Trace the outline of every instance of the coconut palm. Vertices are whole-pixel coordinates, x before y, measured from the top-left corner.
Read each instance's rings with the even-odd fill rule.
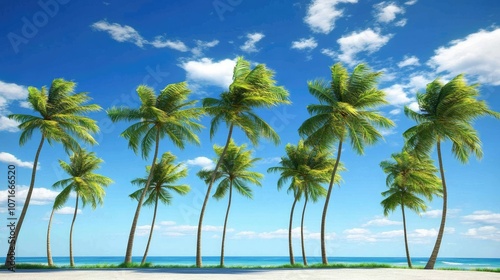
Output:
[[[308,111],[312,116],[303,123],[298,130],[300,134],[307,137],[306,143],[327,147],[335,143],[338,143],[336,161],[333,167],[327,194],[323,210],[321,226],[321,251],[323,264],[327,264],[325,237],[326,217],[330,198],[341,155],[343,143],[348,140],[356,153],[363,154],[365,145],[371,145],[383,137],[376,127],[388,128],[395,126],[393,122],[372,109],[377,106],[387,103],[384,92],[376,88],[377,82],[382,73],[370,71],[368,67],[363,64],[358,64],[349,76],[348,70],[338,63],[331,67],[331,83],[320,80],[308,81],[308,88],[310,93],[319,100],[320,104],[307,105]]]
[[[52,222],[53,216],[55,212],[55,210],[53,207],[52,209],[49,220],[47,232],[47,243],[46,241],[47,247],[47,257],[48,267],[53,266],[53,260],[51,252],[50,239],[51,224]]]
[[[94,173],[99,167],[103,160],[98,158],[94,152],[88,152],[84,150],[79,150],[71,155],[69,164],[59,159],[60,167],[71,177],[54,183],[53,187],[56,188],[60,187],[64,189],[56,196],[53,209],[57,210],[63,206],[68,199],[71,192],[76,192],[76,202],[70,230],[70,266],[74,267],[73,246],[72,238],[74,225],[78,210],[79,201],[82,200],[82,207],[89,203],[94,210],[98,205],[102,205],[105,194],[104,188],[114,182],[111,179],[102,175]]]
[[[320,184],[329,182],[331,171],[334,161],[331,157],[331,153],[324,149],[314,149],[310,146],[306,145],[303,140],[300,140],[297,146],[288,143],[285,148],[286,156],[282,157],[280,162],[280,166],[268,168],[268,172],[280,172],[281,176],[278,181],[278,189],[281,189],[290,180],[288,192],[293,192],[294,196],[294,201],[290,212],[289,227],[289,246],[290,264],[295,265],[292,243],[292,229],[294,209],[297,203],[303,195],[305,199],[301,222],[301,238],[302,252],[304,265],[308,265],[305,253],[303,231],[304,217],[308,199],[315,201],[322,196],[326,195],[326,191]],[[340,181],[340,175],[336,174],[336,181]],[[339,169],[343,169],[341,163]]]
[[[224,255],[226,231],[228,218],[231,206],[232,198],[233,188],[242,195],[248,198],[253,198],[252,189],[246,184],[249,183],[261,186],[260,180],[263,178],[263,174],[247,170],[253,167],[256,161],[261,160],[258,158],[252,158],[252,151],[248,150],[246,145],[237,146],[235,142],[231,140],[227,148],[225,157],[222,159],[218,173],[215,177],[217,181],[221,179],[213,197],[219,200],[225,197],[229,192],[228,199],[228,203],[224,222],[221,246],[220,266],[224,267]],[[199,172],[199,177],[203,179],[208,183],[210,182],[212,176],[213,170],[203,170]],[[224,147],[214,145],[214,150],[218,158],[224,149]]]
[[[381,203],[383,207],[385,216],[394,211],[400,206],[402,212],[404,236],[406,255],[409,268],[412,268],[407,237],[407,232],[405,211],[405,207],[417,213],[425,212],[427,208],[426,202],[420,197],[423,197],[431,201],[434,195],[440,196],[442,193],[441,183],[436,174],[438,170],[434,165],[434,161],[427,156],[416,157],[407,151],[403,151],[400,153],[391,154],[391,160],[382,161],[380,165],[383,170],[387,175],[386,185],[390,188],[382,193],[383,199]]]
[[[208,186],[200,214],[197,233],[196,262],[197,267],[202,267],[201,250],[202,227],[205,210],[218,169],[229,145],[232,134],[235,127],[239,127],[246,135],[254,145],[257,145],[261,136],[272,140],[275,144],[279,144],[279,137],[272,127],[268,124],[255,113],[253,109],[266,108],[270,108],[282,104],[289,104],[288,93],[283,87],[274,85],[277,83],[273,80],[274,73],[262,64],[257,65],[252,70],[249,62],[239,57],[234,68],[232,81],[228,91],[222,93],[219,99],[213,98],[205,98],[203,101],[203,107],[208,114],[212,116],[210,132],[211,139],[214,136],[221,122],[225,122],[229,129],[227,139],[223,150],[218,160]]]
[[[151,182],[151,187],[146,195],[147,197],[143,204],[146,205],[154,205],[153,219],[152,220],[149,236],[146,248],[141,262],[141,266],[145,264],[154,229],[158,206],[159,201],[170,206],[173,198],[171,192],[171,190],[181,195],[185,195],[190,191],[190,187],[187,185],[175,185],[176,181],[187,176],[187,168],[182,166],[182,164],[174,164],[176,157],[168,152],[163,154],[160,162],[156,163],[156,167]],[[147,182],[149,175],[144,178],[138,178],[132,181],[132,183],[139,186],[145,186]],[[139,200],[144,190],[144,187],[129,195],[131,198]],[[150,174],[151,167],[147,166],[147,174]]]
[[[153,176],[159,148],[160,140],[166,136],[179,148],[184,148],[186,141],[192,143],[199,144],[199,140],[195,132],[201,131],[202,125],[197,122],[204,112],[199,108],[193,107],[196,101],[187,101],[190,91],[187,87],[186,82],[167,85],[156,97],[153,88],[142,85],[137,88],[137,92],[141,101],[140,108],[116,107],[111,108],[107,112],[112,121],[115,122],[123,120],[128,121],[137,121],[120,134],[129,141],[129,146],[136,154],[140,148],[143,159],[147,159],[151,149],[154,147],[154,153],[149,176],[142,193],[139,199],[132,223],[129,235],[124,263],[131,263],[134,238],[137,224],[143,202],[150,185]]]
[[[413,150],[419,155],[428,154],[436,144],[439,167],[443,190],[443,203],[442,216],[437,238],[431,255],[425,267],[427,269],[433,269],[438,255],[444,232],[447,210],[447,187],[444,172],[441,150],[441,143],[449,139],[452,143],[452,153],[462,163],[467,163],[471,152],[478,158],[482,157],[481,141],[477,132],[472,125],[473,121],[482,116],[489,115],[500,119],[500,114],[489,109],[485,101],[477,101],[479,94],[477,84],[469,85],[465,80],[463,75],[458,75],[444,85],[438,78],[427,85],[425,93],[418,93],[417,96],[420,112],[415,112],[405,106],[405,115],[416,121],[417,125],[404,132],[408,147]]]
[[[20,136],[19,145],[22,146],[30,139],[34,131],[39,130],[41,134],[41,138],[34,159],[30,183],[27,195],[21,213],[19,217],[11,246],[15,247],[27,212],[35,183],[38,160],[45,140],[50,144],[55,142],[61,143],[66,151],[76,150],[80,147],[78,140],[88,144],[97,144],[91,134],[100,131],[95,121],[83,115],[87,113],[100,110],[102,108],[95,104],[85,104],[91,100],[86,92],[76,93],[74,91],[76,83],[59,79],[54,79],[48,91],[46,87],[39,89],[32,87],[28,87],[28,96],[27,100],[30,106],[39,116],[20,114],[12,114],[7,117],[21,123],[17,127],[22,131]],[[8,252],[5,265],[7,265],[9,258],[13,252]]]

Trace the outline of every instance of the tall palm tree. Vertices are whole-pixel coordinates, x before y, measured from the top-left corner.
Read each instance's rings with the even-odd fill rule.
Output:
[[[216,180],[221,179],[213,197],[219,200],[225,197],[225,195],[229,192],[228,203],[224,222],[221,246],[220,266],[224,267],[224,255],[226,231],[228,218],[231,206],[233,188],[235,188],[237,192],[246,197],[253,198],[252,189],[246,184],[249,183],[261,186],[260,180],[263,178],[263,174],[248,170],[253,167],[256,161],[261,160],[258,158],[252,158],[252,151],[248,150],[246,145],[237,146],[235,142],[231,140],[227,148],[225,157],[222,159],[218,173],[216,176]],[[210,182],[212,176],[213,170],[201,170],[198,175],[208,183]],[[225,147],[214,145],[214,151],[219,158]]]
[[[47,243],[46,241],[47,247],[47,257],[48,267],[53,266],[53,260],[51,252],[50,239],[51,225],[54,213],[55,213],[55,209],[53,207],[52,209],[49,220],[47,232]]]
[[[327,194],[323,210],[321,228],[321,251],[323,264],[328,264],[326,253],[325,235],[326,217],[330,198],[334,183],[335,176],[341,156],[342,146],[345,141],[350,140],[352,147],[357,154],[363,154],[365,145],[377,142],[382,136],[376,127],[388,128],[395,126],[393,122],[372,109],[377,106],[387,103],[384,92],[376,88],[378,79],[383,73],[370,71],[368,67],[363,64],[358,64],[349,76],[348,70],[338,63],[331,67],[331,80],[329,84],[323,80],[308,81],[309,92],[320,101],[320,104],[312,104],[307,106],[308,111],[312,116],[303,123],[299,129],[300,134],[307,137],[306,142],[326,147],[338,142],[336,161],[333,167]]]
[[[391,160],[382,161],[380,165],[383,170],[387,175],[386,185],[390,188],[382,193],[383,199],[381,203],[383,207],[385,216],[394,211],[400,206],[402,212],[404,235],[405,247],[408,266],[412,268],[407,237],[407,232],[405,211],[405,207],[417,213],[425,212],[427,208],[426,202],[420,197],[422,196],[431,201],[434,195],[442,196],[442,190],[441,183],[436,174],[438,170],[434,165],[434,161],[427,156],[418,157],[413,155],[407,151],[403,151],[400,153],[391,154]]]
[[[196,101],[187,101],[190,91],[187,87],[186,82],[167,85],[156,97],[153,88],[142,85],[137,88],[137,92],[141,101],[140,108],[115,107],[108,110],[107,112],[112,121],[115,122],[123,120],[128,121],[137,121],[120,134],[129,141],[129,146],[136,154],[140,148],[143,159],[147,159],[150,151],[154,147],[154,153],[149,176],[142,193],[139,199],[132,223],[129,235],[124,263],[126,264],[131,263],[134,238],[137,224],[143,202],[150,185],[153,176],[159,148],[160,140],[166,136],[179,148],[184,148],[186,140],[191,143],[199,144],[199,140],[195,132],[201,131],[202,125],[197,122],[204,112],[199,108],[193,107]]]
[[[224,92],[220,95],[220,99],[212,98],[205,98],[203,101],[203,107],[208,114],[213,117],[211,121],[210,136],[213,137],[221,122],[225,122],[229,129],[227,139],[223,150],[218,160],[212,177],[208,186],[200,214],[197,233],[196,262],[197,268],[202,266],[201,250],[202,228],[204,214],[205,210],[217,172],[224,157],[235,127],[239,127],[246,135],[254,145],[257,145],[261,136],[272,140],[275,144],[279,144],[279,137],[272,127],[268,124],[255,113],[253,109],[264,108],[270,108],[282,104],[289,104],[288,93],[283,87],[274,85],[277,83],[273,80],[274,73],[263,64],[259,64],[252,69],[249,62],[239,57],[236,62],[233,72],[233,79],[228,91]]]
[[[467,163],[471,152],[478,158],[482,157],[481,141],[477,132],[472,125],[473,121],[482,116],[489,115],[500,119],[500,114],[489,109],[486,102],[477,100],[479,93],[477,89],[478,84],[468,85],[463,75],[458,75],[445,85],[437,79],[427,85],[425,93],[418,93],[417,96],[420,112],[415,112],[405,106],[405,115],[416,121],[417,125],[408,129],[403,134],[407,141],[407,146],[412,149],[418,154],[428,154],[436,144],[441,179],[443,188],[443,203],[442,216],[437,238],[431,255],[425,267],[427,269],[433,269],[438,255],[444,232],[447,210],[447,187],[444,172],[441,150],[441,143],[449,139],[452,143],[452,152],[461,163]]]
[[[94,173],[99,167],[103,160],[97,157],[94,152],[88,152],[84,150],[79,150],[70,156],[70,164],[59,159],[59,163],[62,169],[72,177],[55,182],[53,187],[60,187],[64,189],[56,196],[53,209],[59,209],[65,204],[68,199],[71,192],[76,192],[76,202],[70,230],[70,266],[74,267],[73,246],[72,237],[73,229],[78,210],[79,200],[81,199],[83,208],[88,202],[94,210],[98,205],[102,205],[105,194],[104,188],[113,183],[111,179],[102,175]]]
[[[142,266],[146,261],[147,256],[154,228],[157,213],[158,203],[161,202],[170,206],[173,198],[170,191],[173,191],[181,195],[185,195],[190,191],[190,187],[187,185],[175,185],[176,181],[187,176],[187,168],[182,166],[182,164],[174,164],[176,157],[168,152],[163,154],[161,160],[156,165],[153,176],[151,180],[151,188],[148,190],[147,197],[143,204],[146,205],[154,205],[154,211],[147,245],[141,263]],[[132,183],[141,186],[145,186],[147,182],[149,175],[144,178],[138,178],[132,181]],[[143,187],[130,195],[131,198],[139,200],[143,191]],[[151,167],[147,166],[147,174],[149,174]]]
[[[294,209],[297,202],[303,195],[306,200],[303,208],[301,224],[301,240],[303,259],[305,265],[307,265],[303,235],[303,226],[305,211],[307,205],[307,201],[310,197],[314,202],[321,196],[326,195],[326,191],[320,184],[329,182],[331,172],[334,161],[330,152],[325,149],[316,149],[305,144],[303,140],[300,140],[297,146],[288,143],[285,148],[286,156],[282,157],[279,166],[269,168],[267,172],[280,172],[281,176],[278,181],[278,189],[281,189],[290,180],[288,192],[293,192],[294,196],[294,201],[290,212],[289,229],[289,252],[291,265],[295,265],[292,243],[292,229]],[[336,182],[340,181],[340,175],[336,174]],[[340,164],[339,169],[343,170],[342,164]]]
[[[48,91],[46,87],[42,87],[40,90],[34,87],[28,87],[28,96],[27,100],[32,108],[39,116],[20,114],[12,114],[7,117],[21,123],[18,127],[22,130],[18,144],[22,146],[30,139],[34,131],[39,130],[41,134],[41,138],[35,155],[29,188],[16,228],[13,238],[14,241],[9,245],[15,247],[28,209],[35,182],[37,166],[40,154],[45,140],[51,144],[55,142],[62,144],[66,151],[77,150],[79,147],[78,140],[88,144],[97,144],[91,134],[100,131],[95,121],[83,115],[87,113],[101,110],[101,107],[95,104],[85,104],[91,100],[86,92],[76,93],[74,91],[76,83],[59,79],[54,79]],[[8,249],[5,266],[13,253]]]

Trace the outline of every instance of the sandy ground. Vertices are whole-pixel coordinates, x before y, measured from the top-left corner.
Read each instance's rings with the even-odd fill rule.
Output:
[[[261,280],[294,279],[342,279],[357,280],[364,279],[377,280],[396,279],[411,280],[415,279],[436,280],[448,279],[457,280],[500,279],[500,273],[465,271],[426,270],[392,269],[309,269],[305,270],[301,269],[274,269],[270,270],[256,269],[140,269],[116,269],[94,270],[71,270],[62,269],[58,270],[17,270],[16,272],[4,271],[0,271],[0,279],[8,279],[65,280],[69,279],[72,280],[91,279],[96,280],[103,279],[134,279],[138,280],[165,279],[183,280],[202,279],[206,280],[233,279],[257,279]]]

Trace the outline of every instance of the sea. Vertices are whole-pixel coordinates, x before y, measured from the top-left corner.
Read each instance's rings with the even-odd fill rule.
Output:
[[[482,268],[493,269],[500,269],[500,258],[438,258],[434,268],[478,269]],[[274,257],[264,256],[251,256],[247,257],[239,256],[227,256],[225,259],[225,266],[277,266],[289,263],[289,256]],[[404,267],[408,265],[405,257],[328,257],[329,263],[352,264],[374,263],[379,264],[385,264]],[[190,266],[195,264],[195,257],[181,256],[151,256],[147,258],[147,262],[157,265],[183,265]],[[115,264],[119,264],[123,262],[124,256],[81,256],[75,258],[75,265]],[[16,257],[16,263],[47,264],[46,257]],[[219,256],[207,256],[203,258],[203,265],[218,265],[220,261]],[[423,258],[413,257],[412,261],[413,267],[424,267],[427,262],[428,258]],[[60,266],[69,265],[69,257],[53,257],[54,264]],[[309,265],[316,263],[321,263],[321,257],[308,257],[307,260]],[[133,257],[133,262],[139,263],[143,257]],[[296,263],[302,263],[302,257],[295,257]],[[5,260],[0,260],[3,264]]]

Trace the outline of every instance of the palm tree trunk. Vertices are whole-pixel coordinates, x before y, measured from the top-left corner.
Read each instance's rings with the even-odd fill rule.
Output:
[[[215,180],[216,174],[219,168],[223,158],[224,157],[230,142],[233,130],[234,124],[230,124],[227,140],[224,148],[218,160],[215,168],[212,175],[211,181],[207,189],[206,195],[201,209],[200,214],[197,232],[196,258],[196,267],[200,268],[202,265],[201,249],[202,229],[203,219],[205,211],[206,206],[210,195],[211,189]]]
[[[232,197],[232,186],[233,182],[231,179],[229,189],[229,197],[227,209],[225,217],[224,225],[223,230],[222,240],[221,251],[220,266],[223,267],[224,267],[224,253],[225,243],[226,229],[228,218],[229,213],[231,205]]]
[[[55,209],[53,208],[50,216],[48,225],[47,234],[47,256],[48,266],[53,266],[53,261],[51,252],[50,241],[50,235],[52,219],[55,211]]]
[[[155,204],[154,213],[151,226],[150,232],[147,244],[143,258],[141,262],[141,266],[145,264],[149,248],[153,233],[154,229],[155,221],[157,213],[157,209],[159,197],[157,194]]]
[[[159,144],[160,130],[158,129],[155,141],[155,150],[151,167],[146,184],[139,200],[137,206],[129,235],[124,263],[129,265],[132,261],[132,255],[135,233],[142,205],[145,197],[150,185],[152,179],[155,166],[159,148]]]
[[[404,204],[402,202],[401,207],[403,220],[404,234],[405,247],[407,259],[408,267],[412,269],[412,265],[409,251],[407,235],[406,221],[404,208]]]
[[[336,161],[333,169],[326,198],[322,215],[321,228],[321,247],[322,263],[325,265],[329,264],[328,263],[326,252],[325,234],[326,218],[327,212],[330,198],[334,183],[337,170],[340,160],[342,148],[342,140],[339,141],[339,142]]]
[[[15,250],[18,237],[25,217],[28,209],[29,204],[33,191],[35,182],[37,166],[39,157],[45,138],[42,134],[42,137],[36,153],[33,165],[31,179],[30,184],[26,198],[15,230],[13,238],[9,246],[6,257],[5,264],[6,267],[9,267],[10,259],[15,259]]]
[[[79,196],[77,192],[76,199],[76,203],[74,213],[70,230],[70,266],[73,267],[75,266],[74,259],[73,255],[72,238],[73,229],[77,214],[79,198]]]
[[[294,202],[293,202],[290,214],[289,229],[288,238],[289,236],[289,248],[290,264],[293,265],[295,264],[294,253],[293,255],[292,236],[292,228],[294,209],[296,204],[298,200],[298,198],[296,195],[294,198]]]
[[[439,164],[441,178],[442,182],[443,190],[443,205],[441,222],[437,237],[436,242],[430,257],[424,269],[433,269],[438,255],[443,236],[445,227],[447,211],[447,190],[445,178],[441,152],[440,142],[438,139],[437,145],[437,149]]]
[[[305,202],[303,208],[301,222],[301,239],[302,255],[304,267],[308,265],[305,252],[304,235],[304,220],[306,209],[307,204],[308,200],[308,195],[306,190],[305,195]]]

